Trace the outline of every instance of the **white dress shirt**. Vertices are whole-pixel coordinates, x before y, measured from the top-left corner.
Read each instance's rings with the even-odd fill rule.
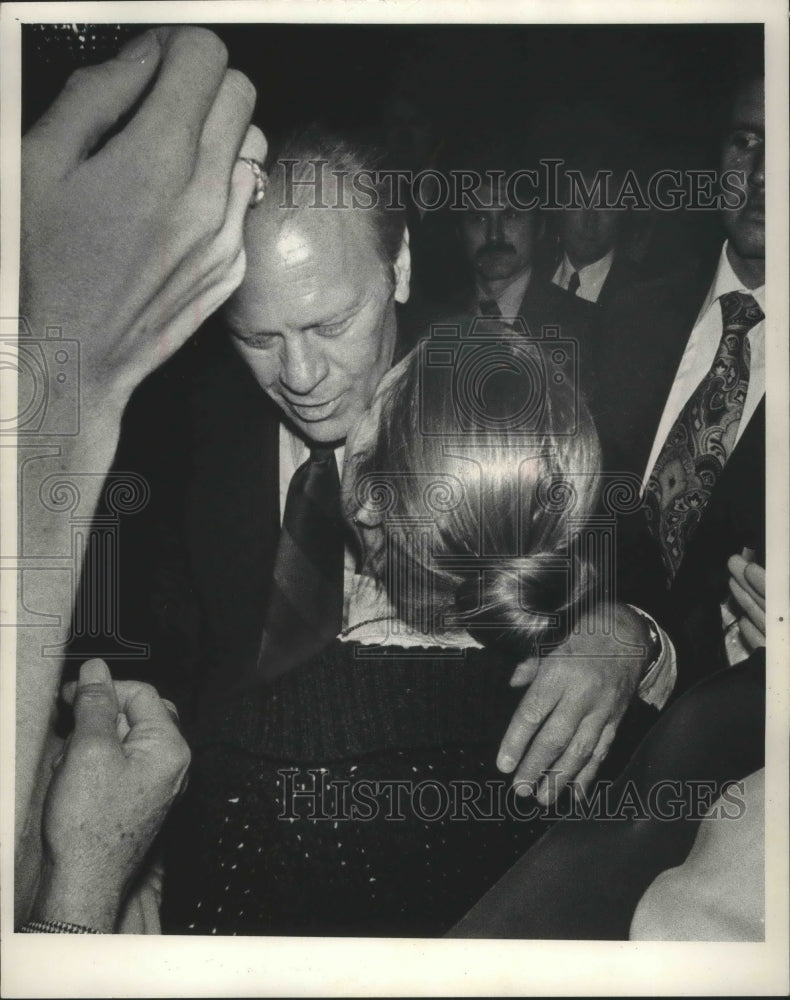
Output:
[[[502,316],[506,318],[511,318],[517,316],[531,279],[532,268],[528,268],[516,277],[497,296],[493,296],[483,290],[478,283],[476,290],[476,300],[473,306],[473,312],[479,311],[479,301],[494,298],[498,305]]]
[[[578,269],[574,267],[565,253],[552,279],[553,283],[567,291],[572,274],[578,273],[580,284],[575,296],[594,303],[598,300],[601,290],[610,272],[614,257],[613,248],[604,256],[596,261]]]
[[[723,324],[719,297],[732,291],[741,291],[752,295],[765,313],[765,285],[755,289],[747,289],[733,270],[726,253],[726,242],[722,250],[715,276],[698,316],[674,379],[644,474],[642,488],[642,493],[669,433],[684,406],[711,367],[722,336]],[[751,329],[747,335],[751,351],[749,382],[743,411],[736,435],[736,446],[765,392],[765,319]],[[739,629],[735,623],[738,617],[730,601],[726,600],[721,605],[722,623],[726,633],[725,646],[728,662],[733,665],[747,658],[750,651],[741,638]]]
[[[693,328],[667,400],[643,478],[643,491],[671,428],[688,400],[711,367],[722,337],[722,315],[718,298],[732,291],[741,291],[751,294],[765,313],[765,285],[749,290],[735,274],[726,255],[727,244],[725,242],[714,279]],[[736,436],[736,446],[765,392],[765,319],[754,326],[748,333],[751,354],[749,382],[744,408]]]

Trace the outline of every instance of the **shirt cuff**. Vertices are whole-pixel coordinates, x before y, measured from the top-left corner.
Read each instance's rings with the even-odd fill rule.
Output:
[[[677,661],[676,652],[669,637],[650,615],[633,605],[627,605],[649,623],[651,637],[660,645],[660,650],[643,677],[637,689],[637,696],[644,702],[659,710],[663,709],[674,689],[677,677]]]

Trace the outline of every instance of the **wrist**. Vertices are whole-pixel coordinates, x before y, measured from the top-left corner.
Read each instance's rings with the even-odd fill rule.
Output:
[[[29,921],[46,922],[63,922],[89,928],[99,933],[113,933],[123,896],[123,888],[111,882],[102,883],[100,879],[85,877],[79,870],[65,871],[58,865],[45,863],[35,900],[29,917]]]
[[[661,641],[651,619],[633,607],[618,602],[606,605],[598,604],[582,621],[582,626],[573,643],[580,655],[597,657],[621,664],[639,685],[661,652]]]
[[[618,605],[616,618],[618,630],[618,634],[622,634],[627,640],[639,648],[639,656],[642,666],[640,680],[644,678],[662,657],[663,653],[663,644],[659,630],[651,617],[634,605]]]

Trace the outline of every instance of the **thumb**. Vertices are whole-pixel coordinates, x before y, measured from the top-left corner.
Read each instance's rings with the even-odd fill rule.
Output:
[[[140,98],[158,68],[163,53],[155,32],[147,31],[130,40],[115,58],[97,65],[79,68],[70,76],[64,88],[44,116],[31,130],[30,135],[37,134],[52,142],[57,148],[57,159],[67,170],[86,157],[104,135]]]
[[[117,743],[116,723],[119,710],[116,694],[108,667],[104,661],[93,658],[82,665],[76,688],[73,707],[74,711],[75,726],[72,736],[72,744],[86,737],[108,737]]]

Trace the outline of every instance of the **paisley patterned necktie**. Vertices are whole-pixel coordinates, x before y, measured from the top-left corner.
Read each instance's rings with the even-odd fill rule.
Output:
[[[645,493],[645,509],[650,530],[660,543],[668,587],[672,583],[681,564],[688,542],[698,525],[718,479],[734,448],[748,388],[750,361],[749,331],[765,317],[752,295],[735,290],[720,297],[723,332],[712,366],[683,408],[671,429],[649,478]]]

